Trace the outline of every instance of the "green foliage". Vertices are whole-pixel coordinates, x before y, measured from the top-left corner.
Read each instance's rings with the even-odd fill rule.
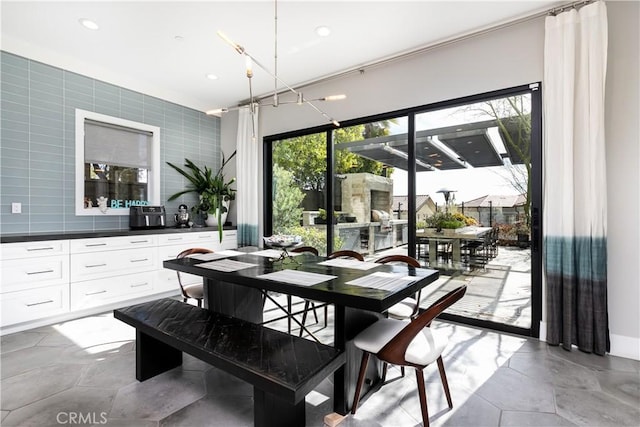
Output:
[[[273,229],[275,234],[299,234],[297,233],[290,233],[289,230],[295,227],[299,226],[303,210],[300,205],[305,196],[303,192],[296,186],[293,180],[293,173],[275,164],[273,170],[273,174],[275,195],[273,206]]]
[[[316,248],[321,256],[325,256],[327,244],[325,231],[326,230],[314,227],[308,227],[296,226],[286,232],[288,233],[301,236],[305,246],[312,246]],[[345,242],[338,236],[334,236],[334,250],[340,250]]]
[[[222,164],[218,171],[214,174],[212,170],[208,167],[201,168],[189,159],[185,159],[185,170],[169,162],[166,163],[189,181],[188,182],[186,189],[174,194],[168,198],[169,202],[181,196],[193,192],[199,196],[199,204],[191,209],[204,212],[208,214],[217,214],[219,235],[220,241],[222,241],[222,226],[221,215],[228,210],[223,205],[223,201],[234,200],[236,191],[230,187],[235,182],[235,178],[225,182],[223,170],[227,163],[236,155],[235,151],[226,161],[223,154]]]
[[[426,222],[427,226],[431,228],[442,229],[454,229],[463,227],[466,225],[465,222],[460,220],[455,217],[453,213],[437,212],[432,215],[426,218]]]

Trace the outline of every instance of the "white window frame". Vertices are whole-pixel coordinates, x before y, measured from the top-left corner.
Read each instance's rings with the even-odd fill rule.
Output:
[[[160,128],[158,127],[80,109],[75,109],[75,151],[75,210],[76,216],[129,216],[129,209],[107,209],[105,213],[101,212],[99,208],[95,207],[85,209],[84,205],[85,179],[84,173],[85,163],[85,123],[86,119],[153,133],[150,159],[151,165],[148,176],[148,192],[150,205],[160,205]]]

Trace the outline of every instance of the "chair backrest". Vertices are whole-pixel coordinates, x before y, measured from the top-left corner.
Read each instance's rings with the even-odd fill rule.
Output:
[[[313,247],[309,246],[303,246],[292,249],[288,252],[300,253],[304,253],[307,252],[312,253],[317,256],[318,256],[319,253],[317,249]]]
[[[341,250],[331,253],[333,254],[328,255],[327,259],[346,258],[354,258],[360,261],[364,261],[364,259],[363,255],[357,252],[350,250]]]
[[[184,250],[177,255],[175,259],[180,259],[188,256],[194,254],[199,254],[212,253],[213,251],[209,249],[203,248],[191,248]],[[178,282],[182,293],[184,297],[189,298],[184,289],[181,279],[180,272],[177,271]]]
[[[425,311],[415,318],[393,338],[377,353],[377,357],[386,362],[399,365],[411,364],[405,360],[405,354],[408,347],[414,338],[439,315],[445,310],[463,297],[466,292],[467,286],[462,285],[457,288],[449,292],[428,307]]]
[[[412,257],[405,255],[389,255],[380,258],[375,261],[375,263],[379,263],[383,264],[401,262],[399,263],[404,263],[408,265],[413,267],[420,268],[421,266],[418,260]]]

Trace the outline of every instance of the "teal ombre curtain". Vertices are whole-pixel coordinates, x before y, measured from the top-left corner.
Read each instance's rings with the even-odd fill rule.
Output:
[[[259,213],[258,174],[260,170],[258,159],[258,141],[253,137],[258,128],[258,107],[255,105],[255,114],[251,114],[249,107],[239,109],[237,140],[237,156],[236,160],[237,170],[237,223],[238,243],[239,247],[258,245],[258,217]]]
[[[607,279],[606,180],[604,114],[605,82],[607,57],[607,19],[605,2],[600,1],[546,18],[544,56],[544,191],[544,260],[546,287],[546,303],[547,343],[561,345],[569,351],[574,344],[581,350],[602,355],[609,350],[607,302]]]

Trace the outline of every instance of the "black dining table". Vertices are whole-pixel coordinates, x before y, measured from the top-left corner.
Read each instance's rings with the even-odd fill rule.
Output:
[[[163,261],[163,267],[204,277],[204,307],[209,309],[256,323],[263,323],[263,293],[270,291],[334,305],[334,347],[346,351],[346,365],[334,373],[334,411],[344,415],[350,409],[357,379],[361,353],[352,343],[353,338],[361,331],[381,317],[390,307],[435,281],[439,275],[438,271],[401,265],[381,264],[367,270],[346,267],[320,265],[326,258],[306,253],[281,260],[254,254],[258,250],[244,248],[223,259],[245,263],[252,266],[235,271],[222,271],[202,266],[214,262],[190,257]],[[301,272],[335,276],[316,284],[296,284],[259,277],[266,274],[284,270],[296,270]],[[390,290],[378,289],[348,283],[381,272],[413,277]],[[380,377],[378,364],[371,363],[367,375],[372,381],[367,388],[375,387]]]

